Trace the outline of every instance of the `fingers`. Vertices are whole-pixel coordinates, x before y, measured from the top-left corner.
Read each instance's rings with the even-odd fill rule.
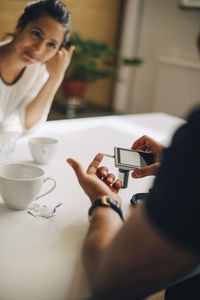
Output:
[[[61,56],[64,54],[63,49],[61,49],[58,51],[58,55]]]
[[[134,142],[131,148],[133,150],[143,150],[141,151],[151,150],[156,146],[154,145],[158,145],[158,143],[151,138],[145,135],[143,136]]]
[[[71,58],[75,49],[75,46],[70,46],[70,47],[67,51],[66,49],[62,47],[58,52],[58,55],[62,56],[63,55],[68,56],[71,61]]]
[[[108,168],[104,166],[103,167],[99,167],[97,170],[97,176],[109,186],[111,187],[112,191],[118,192],[119,190],[122,186],[122,181],[118,179],[115,182],[115,175],[111,173],[108,173]]]
[[[111,173],[108,173],[108,168],[104,166],[100,167],[97,170],[97,176],[109,185],[113,184],[115,180],[115,175]]]
[[[122,186],[122,181],[119,179],[117,179],[112,186],[111,190],[112,188],[112,191],[116,192],[120,191],[119,190]]]
[[[82,181],[85,175],[85,173],[82,167],[79,162],[71,158],[69,158],[66,160],[68,164],[72,167],[75,172],[76,175],[80,183],[81,179]]]
[[[146,145],[139,145],[139,147],[138,145],[136,149],[131,148],[132,150],[143,151],[147,151]]]
[[[117,193],[122,186],[122,182],[118,178],[115,182],[115,175],[111,173],[108,173],[108,168],[106,167],[99,167],[99,165],[103,159],[103,155],[100,153],[95,156],[95,157],[89,166],[87,170],[87,174],[93,175],[97,175],[106,185],[108,185],[113,192]],[[86,176],[86,174],[83,169],[79,162],[73,159],[74,158],[69,158],[68,157],[67,162],[73,169],[74,170],[80,184],[82,185]]]
[[[97,170],[103,158],[103,155],[100,153],[98,153],[93,160],[89,166],[87,170],[88,175],[89,174],[93,174],[95,175],[97,174]]]
[[[107,184],[110,185],[114,183],[115,179],[115,175],[111,173],[109,173],[106,180]]]
[[[85,173],[82,167],[79,162],[72,158],[69,158],[66,160],[68,164],[69,163],[74,170],[78,178],[78,179],[83,177],[84,175],[85,177]],[[88,174],[92,174],[96,175],[98,167],[102,160],[103,156],[100,152],[99,154],[97,154],[89,166],[87,170],[87,172]]]
[[[157,162],[155,163],[143,168],[135,169],[131,174],[132,177],[135,178],[140,178],[152,175],[156,175],[159,165],[159,163]]]
[[[119,179],[118,178],[115,182],[115,178],[114,174],[110,173],[109,173],[107,177],[108,178],[103,178],[102,180],[110,187],[113,192],[118,193],[119,190],[122,186],[122,181]]]
[[[115,182],[115,175],[111,173],[109,173],[107,177],[108,178],[104,178],[104,182],[109,186],[111,187],[112,191],[118,192],[118,191],[122,186],[122,181],[119,179],[118,178]]]
[[[106,178],[108,175],[108,168],[104,166],[101,166],[103,167],[99,167],[97,170],[97,173],[96,173],[99,178],[103,178],[101,177]]]
[[[162,151],[164,147],[162,144],[160,144],[151,138],[145,135],[143,136],[134,142],[131,148],[133,150],[138,150],[147,151],[153,153],[156,159],[156,160],[160,160],[161,158]]]
[[[146,147],[146,145],[145,140],[146,136],[142,136],[142,137],[135,141],[131,147],[132,150],[140,150],[145,151]]]
[[[75,49],[75,46],[71,46],[68,51],[68,54],[71,61],[71,58]]]

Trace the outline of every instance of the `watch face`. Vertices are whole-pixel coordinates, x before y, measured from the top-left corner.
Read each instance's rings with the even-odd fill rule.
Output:
[[[107,198],[107,202],[111,204],[116,205],[117,203],[117,201],[111,198]]]

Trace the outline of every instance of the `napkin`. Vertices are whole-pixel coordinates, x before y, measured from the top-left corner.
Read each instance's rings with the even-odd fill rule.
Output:
[[[56,213],[56,209],[62,205],[62,203],[57,204],[53,209],[52,209],[45,205],[41,205],[37,203],[33,202],[28,208],[27,212],[36,217],[44,218],[48,218],[53,217]]]

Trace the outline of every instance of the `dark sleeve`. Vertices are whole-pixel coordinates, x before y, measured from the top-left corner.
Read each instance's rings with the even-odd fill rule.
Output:
[[[152,223],[167,237],[175,241],[188,249],[196,252],[200,254],[200,176],[200,109],[190,117],[189,121],[176,132],[173,138],[171,146],[164,150],[162,163],[159,170],[152,189],[145,204],[147,215]]]

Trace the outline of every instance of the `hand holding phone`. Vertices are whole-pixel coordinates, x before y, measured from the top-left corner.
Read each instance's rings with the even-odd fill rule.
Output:
[[[131,174],[132,177],[135,178],[140,178],[151,175],[156,175],[158,169],[160,164],[161,159],[164,146],[153,139],[145,135],[141,137],[134,142],[131,148],[132,150],[136,150],[148,152],[152,153],[154,156],[155,162],[152,164],[148,166],[142,168],[138,168],[134,170]]]
[[[142,168],[152,164],[155,162],[153,154],[149,152],[141,151],[134,150],[117,147],[115,147],[114,150],[115,167],[126,170],[133,170],[137,168]]]
[[[121,179],[122,183],[122,187],[125,188],[128,186],[129,171],[132,170],[145,170],[148,166],[152,164],[152,166],[156,164],[154,159],[154,155],[152,153],[143,151],[128,149],[118,147],[114,147],[114,155],[111,155],[103,153],[104,156],[108,156],[109,157],[114,158],[115,164],[115,165],[119,170],[119,178]],[[141,177],[145,177],[143,176],[135,176],[133,175],[135,171],[132,172],[132,177],[138,178]]]
[[[115,165],[119,170],[119,177],[122,182],[122,188],[126,188],[128,185],[129,172],[130,170],[134,170],[139,168],[143,168],[149,165],[154,163],[154,157],[152,153],[141,151],[139,151],[128,149],[118,147],[114,147],[114,156],[112,155],[105,154],[103,153],[104,156],[108,156],[109,157],[114,158],[115,164]]]

